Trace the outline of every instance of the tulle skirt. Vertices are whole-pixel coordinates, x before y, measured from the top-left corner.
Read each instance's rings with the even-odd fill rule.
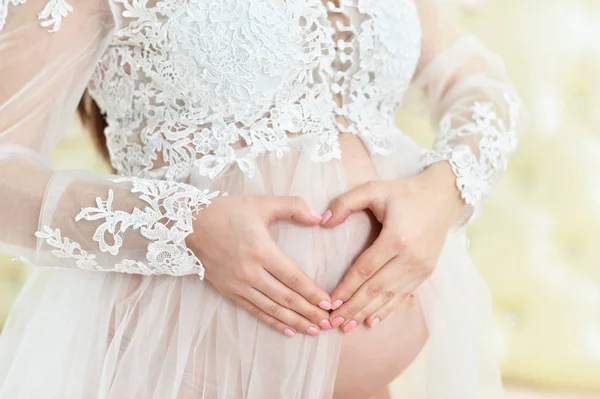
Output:
[[[464,231],[450,233],[435,272],[417,291],[412,304],[399,310],[372,330],[361,327],[346,335],[337,330],[322,331],[317,338],[299,334],[291,339],[271,330],[217,291],[210,283],[196,277],[142,276],[36,267],[17,300],[0,338],[0,399],[188,399],[276,399],[280,398],[309,399],[332,398],[353,383],[380,381],[383,385],[402,374],[394,384],[398,398],[456,399],[493,399],[502,395],[494,344],[489,292],[466,253]],[[357,176],[385,179],[405,178],[419,172],[420,147],[405,136],[396,137],[396,151],[389,156],[343,155],[343,159],[319,164],[310,159],[315,143],[308,136],[293,140],[292,149],[280,158],[268,152],[255,158],[255,172],[251,179],[232,167],[212,181],[193,175],[191,183],[200,187],[224,191],[232,195],[300,195],[314,208],[324,211],[330,200],[362,181]],[[312,228],[280,222],[271,225],[271,235],[281,249],[324,289],[332,291],[354,259],[372,239],[374,227],[366,214],[356,214],[336,229]]]

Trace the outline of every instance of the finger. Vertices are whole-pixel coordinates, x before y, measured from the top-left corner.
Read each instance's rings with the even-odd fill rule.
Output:
[[[352,213],[371,208],[379,201],[379,192],[380,190],[378,182],[373,181],[358,186],[337,197],[330,205],[329,209],[323,214],[323,219],[320,223],[326,227],[334,227],[345,221]]]
[[[349,300],[361,286],[380,270],[384,265],[394,258],[397,252],[388,235],[387,231],[384,228],[374,243],[362,253],[348,270],[341,281],[331,294],[331,299],[336,306]]]
[[[319,335],[319,328],[308,320],[293,311],[278,304],[258,290],[251,287],[245,296],[245,297],[268,315],[291,327],[297,331],[313,336]]]
[[[267,314],[263,311],[257,306],[248,300],[240,296],[235,296],[233,299],[241,306],[247,311],[259,320],[271,327],[273,329],[291,338],[297,333],[294,329],[275,318]]]
[[[304,199],[298,196],[282,196],[278,197],[271,197],[270,201],[266,201],[269,207],[268,221],[271,222],[278,220],[292,220],[297,223],[310,226],[318,225],[321,222],[322,218],[321,214],[309,206]]]
[[[415,289],[421,279],[419,274],[414,272],[414,270],[399,256],[393,259],[384,266],[374,277],[361,287],[353,297],[337,311],[331,314],[334,318],[340,316],[346,321],[342,325],[342,330],[348,332],[355,326],[364,322],[366,318],[388,303],[398,298],[402,299]],[[389,284],[390,281],[394,283]]]
[[[284,307],[292,310],[323,329],[331,329],[329,318],[329,313],[312,304],[299,294],[287,287],[273,276],[267,271],[262,269],[260,277],[256,281],[256,288],[268,297]]]
[[[396,301],[403,296],[397,291],[398,287],[390,288],[389,288],[371,300],[358,312],[354,315],[348,318],[348,320],[341,327],[344,332],[349,332],[354,326],[362,324],[367,318],[392,301]],[[355,322],[350,326],[350,322]]]
[[[321,288],[307,275],[302,271],[298,265],[282,252],[271,239],[268,245],[269,256],[260,259],[264,268],[278,280],[290,289],[305,298],[308,302],[325,310],[331,310],[331,299],[328,293]]]
[[[343,332],[348,332],[372,313],[372,311],[368,313],[364,311],[370,306],[373,310],[393,299],[395,292],[394,288],[397,284],[395,265],[390,262],[384,268],[358,289],[354,295],[338,309],[331,313],[330,318],[332,326],[335,327],[342,325]]]
[[[411,300],[414,298],[414,294],[406,294],[402,295],[397,295],[391,300],[368,316],[364,323],[368,328],[373,328],[382,321],[386,319],[392,312],[396,310],[402,301],[407,300]]]
[[[402,292],[400,284],[393,287],[391,287],[374,298],[356,314],[350,319],[355,321],[359,325],[365,322],[367,318],[368,318],[386,306],[391,302],[397,303],[410,294]],[[343,330],[346,325],[342,325]]]

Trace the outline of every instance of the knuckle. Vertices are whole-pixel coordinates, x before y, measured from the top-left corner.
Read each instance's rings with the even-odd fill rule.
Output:
[[[413,295],[409,292],[405,292],[400,295],[400,300],[402,301],[409,300],[412,296]]]
[[[368,287],[368,294],[372,297],[377,296],[382,290],[382,286],[378,284],[370,284]]]
[[[293,307],[294,304],[295,306],[295,298],[291,295],[286,295],[285,297],[284,295],[283,302],[282,300],[284,306],[289,307],[287,308]]]
[[[317,323],[323,319],[327,317],[325,316],[321,316],[318,311],[311,310],[310,312],[309,310],[305,316],[306,317],[310,320]]]
[[[391,291],[384,291],[381,295],[383,302],[386,303],[390,301],[394,298],[395,294]]]
[[[262,315],[262,310],[258,307],[255,305],[251,305],[248,310],[250,314],[254,316],[254,317],[258,317]]]
[[[392,246],[395,251],[400,252],[404,252],[410,249],[410,245],[407,238],[403,235],[398,233],[392,237]]]
[[[366,318],[363,312],[362,311],[358,311],[353,317],[354,320],[359,324],[363,322]]]
[[[426,256],[423,253],[423,252],[413,248],[407,253],[407,259],[409,264],[416,265],[423,265],[423,266],[427,264],[426,260]]]
[[[361,309],[357,306],[353,304],[350,304],[346,309],[345,311],[348,316],[351,317],[357,314]]]
[[[363,280],[365,280],[369,278],[373,275],[373,271],[372,267],[368,266],[363,266],[359,268],[358,267],[356,272],[358,277]]]
[[[288,284],[287,284],[289,288],[295,291],[299,288],[300,285],[302,280],[300,276],[296,274],[293,275],[288,278]]]
[[[279,307],[275,304],[269,304],[265,309],[264,311],[269,315],[275,317],[279,312]]]

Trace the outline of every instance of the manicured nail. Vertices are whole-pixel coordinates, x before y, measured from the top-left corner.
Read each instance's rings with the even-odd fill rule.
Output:
[[[331,323],[326,319],[320,321],[319,325],[322,329],[327,330],[331,329],[332,327]]]
[[[284,331],[284,334],[289,337],[291,338],[295,336],[295,332],[292,330],[288,328],[287,327]]]
[[[339,308],[343,303],[343,301],[341,300],[335,300],[331,305],[331,310],[335,310]]]
[[[322,216],[321,224],[323,225],[327,223],[330,219],[332,216],[332,212],[331,210],[327,210]]]
[[[319,333],[319,329],[315,327],[312,326],[307,329],[307,334],[311,335],[312,336],[317,336]]]
[[[318,212],[312,208],[310,208],[310,212],[313,217],[319,220],[322,220],[322,215]]]
[[[380,318],[376,317],[371,321],[370,326],[372,328],[373,328],[381,321]]]
[[[340,316],[336,316],[331,322],[332,327],[337,327],[341,325],[344,321],[344,318]]]
[[[328,310],[327,311],[332,309],[332,304],[329,302],[325,300],[322,300],[318,305],[321,309],[326,310]]]
[[[357,322],[354,320],[350,320],[349,322],[345,324],[342,328],[342,330],[346,333],[350,332],[355,326],[356,328]]]

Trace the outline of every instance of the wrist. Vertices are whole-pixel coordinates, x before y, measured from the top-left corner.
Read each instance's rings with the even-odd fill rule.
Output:
[[[432,164],[423,170],[423,172],[415,177],[420,190],[428,193],[436,209],[446,215],[451,225],[461,215],[466,205],[459,188],[456,183],[456,176],[449,162],[445,161],[440,161]]]

